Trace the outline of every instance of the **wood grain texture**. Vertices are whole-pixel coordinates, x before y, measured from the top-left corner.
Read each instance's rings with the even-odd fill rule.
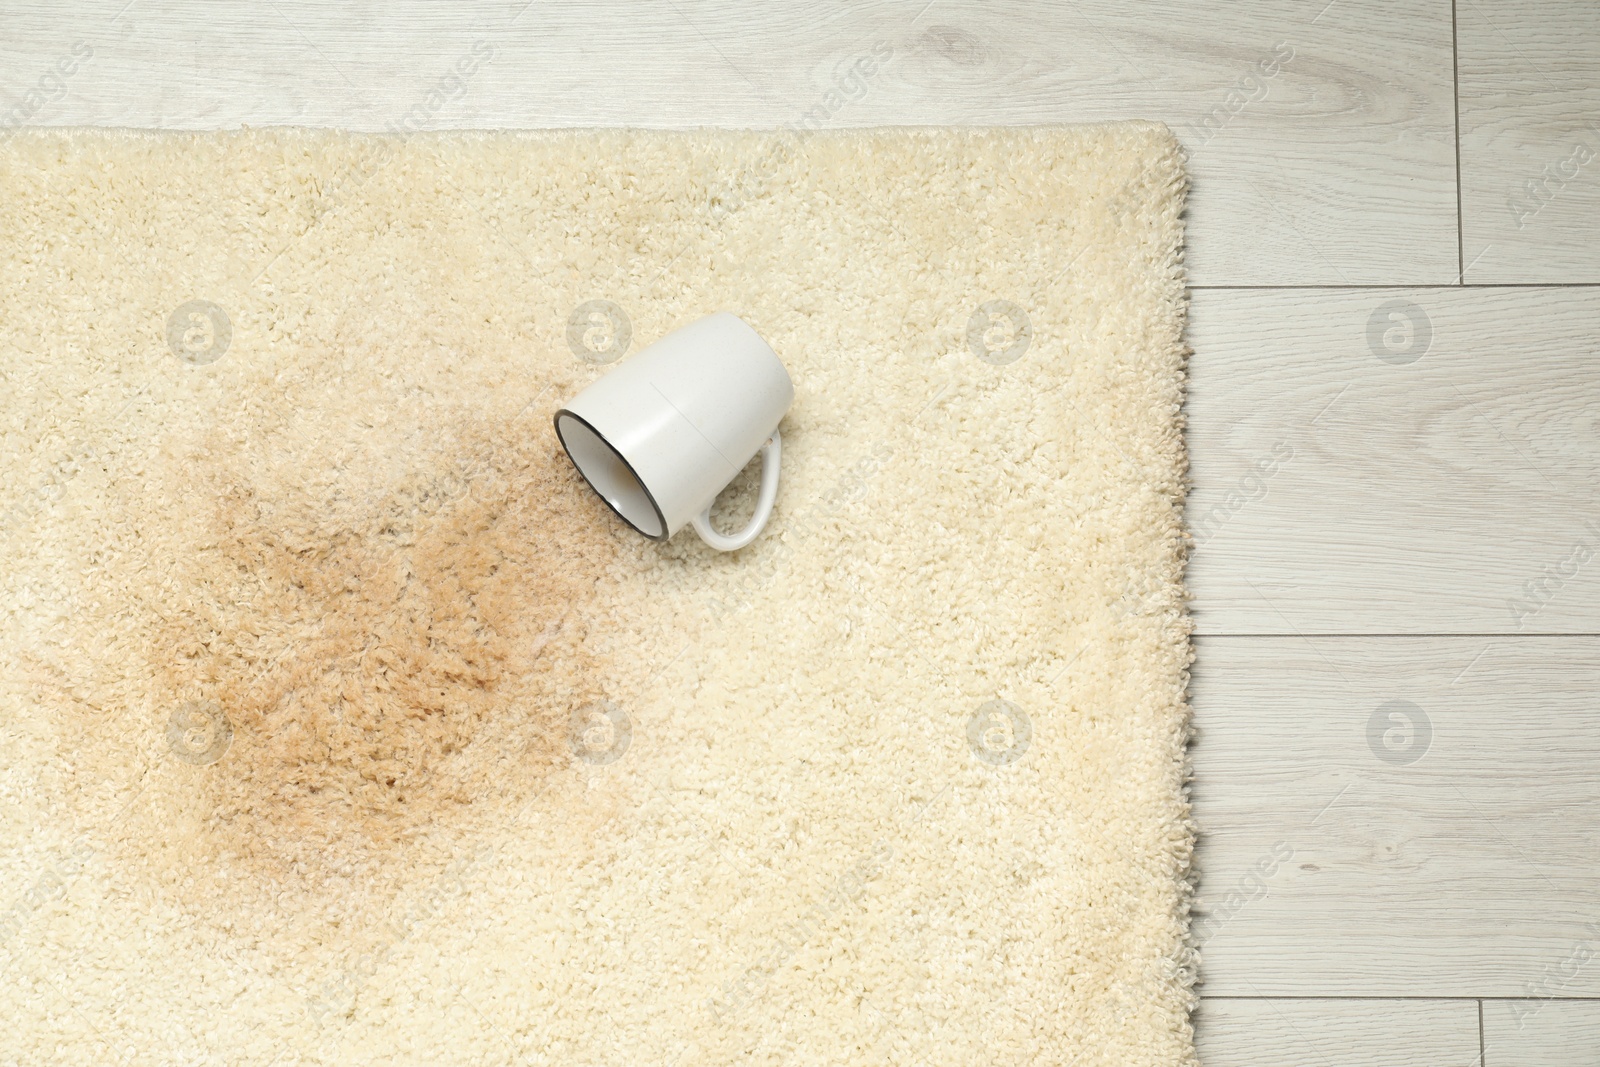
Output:
[[[1535,1000],[1531,1001],[1491,1001],[1484,1002],[1484,1067],[1592,1067],[1600,1058],[1600,1001]]]
[[[1192,692],[1197,730],[1193,795],[1202,836],[1200,906],[1193,931],[1202,953],[1203,992],[1220,995],[1600,996],[1600,965],[1570,966],[1575,957],[1600,953],[1600,888],[1592,874],[1600,837],[1600,793],[1593,780],[1600,739],[1592,724],[1600,694],[1600,638],[1201,638]]]
[[[1479,1052],[1477,1004],[1471,1001],[1410,1000],[1320,1000],[1206,999],[1196,1014],[1199,1054],[1205,1067],[1282,1067],[1293,1064],[1336,1064],[1340,1067],[1476,1067]]]
[[[1206,992],[1600,996],[1600,904],[1588,876],[1600,838],[1593,779],[1598,653],[1590,638],[1325,638],[1329,632],[1596,632],[1597,571],[1581,546],[1593,547],[1598,309],[1593,291],[1196,292],[1189,431],[1198,542],[1189,574],[1201,633],[1278,633],[1265,639],[1201,638],[1195,683],[1196,763]],[[1025,123],[1152,117],[1170,122],[1190,152],[1189,270],[1196,285],[1436,285],[1457,280],[1458,260],[1449,0],[1119,4],[957,0],[740,6],[691,0],[327,6],[300,1],[229,7],[184,0],[96,0],[68,11],[44,0],[13,0],[0,11],[0,124],[203,128],[277,124],[412,129],[589,125],[732,126]],[[1463,254],[1469,282],[1600,282],[1600,158],[1564,175],[1596,112],[1596,7],[1548,0],[1510,10],[1458,0]],[[1207,1000],[1196,1022],[1205,1063],[1472,1063],[1477,1053],[1472,1001]],[[1485,1066],[1594,1063],[1595,1003],[1487,1001]],[[1427,354],[1413,363],[1383,361],[1367,333],[1374,311],[1398,299],[1429,315]],[[1411,764],[1385,760],[1418,742],[1408,709],[1385,712],[1369,745],[1372,714],[1400,699],[1429,716],[1428,754]],[[1376,348],[1401,360],[1416,333],[1385,317]],[[857,81],[850,70],[880,42],[893,58]]]
[[[1280,0],[1243,5],[1158,2],[1130,7],[1105,0],[1046,5],[1022,0],[923,0],[736,5],[712,0],[426,4],[332,6],[292,0],[256,6],[97,0],[69,14],[46,0],[15,0],[3,15],[0,58],[12,121],[195,129],[275,124],[412,129],[569,126],[1008,124],[1159,118],[1175,127],[1191,155],[1190,270],[1201,284],[1437,283],[1455,280],[1457,269],[1449,0],[1340,0],[1327,6]],[[857,64],[876,50],[889,58],[868,75]]]
[[[1593,492],[1600,464],[1600,302],[1587,289],[1449,289],[1326,291],[1201,291],[1192,297],[1189,447],[1194,485],[1187,516],[1196,542],[1188,573],[1200,633],[1600,633],[1600,511]]]
[[[1569,0],[1535,0],[1512,9],[1482,0],[1464,0],[1458,5],[1463,243],[1469,281],[1518,282],[1600,282],[1600,5]]]

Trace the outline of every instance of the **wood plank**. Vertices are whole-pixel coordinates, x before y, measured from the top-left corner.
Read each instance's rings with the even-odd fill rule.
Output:
[[[1352,1067],[1477,1067],[1479,1047],[1477,1002],[1473,1001],[1423,1000],[1299,1000],[1205,998],[1195,1016],[1198,1053],[1205,1067],[1283,1067],[1288,1064],[1335,1064]]]
[[[157,6],[102,0],[67,11],[47,0],[8,3],[0,49],[9,107],[26,123],[198,129],[273,124],[414,129],[579,126],[1006,124],[1160,118],[1177,130],[1192,158],[1189,267],[1195,281],[1210,284],[1449,283],[1458,273],[1449,0],[1339,0],[1327,5],[1281,0],[1244,5],[1155,2],[1131,7],[1109,0],[1043,5],[1022,0],[939,0],[932,4],[825,0],[744,6],[715,0],[426,4],[322,5],[303,0],[221,7],[192,0]]]
[[[1557,1000],[1485,1001],[1484,1008],[1485,1067],[1592,1067],[1600,1058],[1600,1001],[1567,1001]],[[1559,971],[1552,977],[1558,982],[1566,971]],[[1592,960],[1579,965],[1574,961],[1573,966],[1595,966]]]
[[[1600,638],[1200,638],[1192,692],[1198,736],[1192,751],[1201,879],[1194,937],[1202,953],[1203,993],[1219,995],[1538,996],[1551,969],[1574,969],[1556,991],[1565,996],[1600,996],[1600,965],[1568,967],[1579,945],[1600,953],[1600,885],[1592,876],[1600,834],[1600,795],[1593,772],[1600,755]]]
[[[1193,484],[1187,517],[1197,544],[1187,573],[1200,633],[1600,633],[1600,512],[1593,493],[1600,461],[1600,292],[1588,289],[1442,289],[1336,291],[1200,291],[1193,296],[1190,335],[1194,354],[1187,409]]]
[[[1458,8],[1463,245],[1469,281],[1524,282],[1600,282],[1600,4],[1537,0],[1512,8],[1468,0]]]

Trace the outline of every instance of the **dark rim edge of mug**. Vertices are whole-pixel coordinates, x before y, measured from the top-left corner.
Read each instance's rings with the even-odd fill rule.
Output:
[[[554,413],[553,424],[556,435],[574,468],[593,491],[612,512],[627,525],[652,541],[665,542],[670,536],[664,516],[651,491],[623,454],[612,445],[601,432],[587,420],[569,409],[563,408]],[[661,534],[653,535],[640,528],[610,502],[597,488],[571,454],[570,448],[561,432],[561,419],[563,415],[572,418],[589,430],[628,470],[647,498],[657,519]]]

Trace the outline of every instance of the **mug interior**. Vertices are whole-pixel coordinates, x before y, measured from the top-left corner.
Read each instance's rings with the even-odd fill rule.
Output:
[[[618,515],[648,537],[660,540],[665,535],[664,523],[650,495],[623,457],[583,420],[569,412],[563,411],[556,418],[557,432],[569,456],[583,477]]]

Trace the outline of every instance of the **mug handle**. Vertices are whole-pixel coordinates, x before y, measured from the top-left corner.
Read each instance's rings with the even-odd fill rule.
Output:
[[[754,514],[744,530],[734,535],[725,535],[715,530],[710,521],[710,512],[715,499],[699,514],[693,517],[692,522],[697,533],[706,544],[721,551],[734,551],[747,545],[762,531],[773,510],[778,483],[781,449],[780,433],[775,429],[760,449],[763,459],[760,491]]]

